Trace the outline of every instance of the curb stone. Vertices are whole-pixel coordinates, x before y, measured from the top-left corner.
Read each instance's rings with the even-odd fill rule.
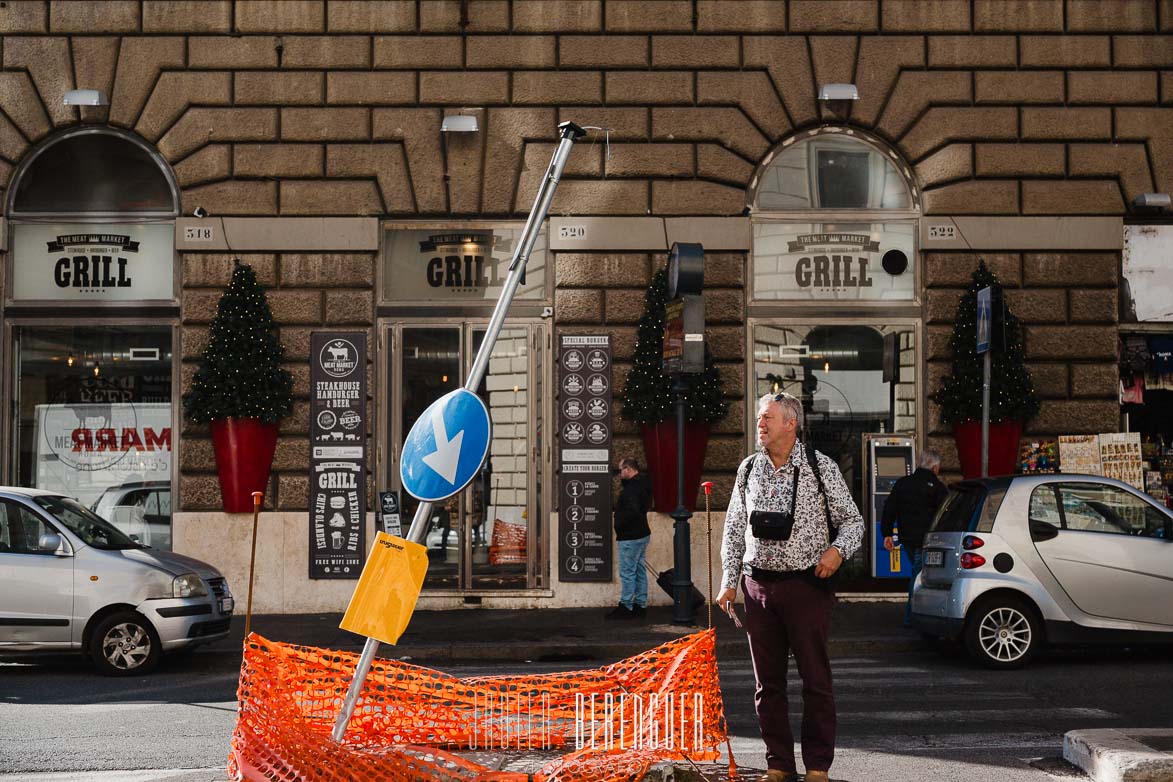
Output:
[[[1069,731],[1063,737],[1063,756],[1067,761],[1083,769],[1094,782],[1170,782],[1173,778],[1173,753],[1150,746],[1137,739],[1159,739],[1163,745],[1173,747],[1173,729],[1139,729],[1133,730],[1097,729]]]

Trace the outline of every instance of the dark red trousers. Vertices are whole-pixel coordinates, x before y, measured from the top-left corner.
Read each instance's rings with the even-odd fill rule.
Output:
[[[828,650],[828,637],[834,600],[834,593],[802,577],[759,581],[747,575],[742,584],[746,600],[746,621],[756,681],[755,703],[769,769],[796,771],[793,734],[790,726],[787,689],[788,660],[792,651],[803,683],[803,712],[801,738],[803,760],[806,770],[829,770],[834,757],[836,715]]]

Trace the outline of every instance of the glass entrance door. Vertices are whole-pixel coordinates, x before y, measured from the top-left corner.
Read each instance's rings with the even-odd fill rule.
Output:
[[[747,406],[749,415],[756,416],[756,400],[768,393],[786,392],[800,398],[804,413],[804,436],[808,443],[835,460],[860,509],[867,507],[863,436],[869,433],[901,433],[915,437],[917,430],[917,335],[915,321],[893,322],[833,321],[825,319],[817,325],[787,321],[754,321],[751,328],[753,359],[751,379],[755,402]],[[846,587],[853,591],[891,588],[891,580],[872,581],[867,556],[857,556],[845,565]],[[753,420],[747,432],[755,432]]]
[[[454,497],[434,505],[424,541],[430,561],[424,587],[435,589],[480,590],[526,589],[540,586],[540,567],[537,542],[540,534],[538,444],[541,417],[539,400],[530,393],[540,369],[532,345],[539,344],[541,324],[522,324],[503,327],[493,350],[486,375],[476,392],[489,408],[493,429],[489,457],[469,486]],[[407,433],[426,408],[441,395],[462,386],[486,331],[482,325],[404,324],[392,326],[390,380],[393,396],[402,400],[391,420],[392,453],[399,454]],[[401,492],[405,530],[419,503],[401,490],[398,461],[392,460],[389,483]]]
[[[74,497],[141,543],[163,549],[171,549],[172,428],[172,328],[168,325],[91,325],[81,328],[52,325],[14,325],[14,419],[11,423],[10,475],[17,485],[45,489]]]

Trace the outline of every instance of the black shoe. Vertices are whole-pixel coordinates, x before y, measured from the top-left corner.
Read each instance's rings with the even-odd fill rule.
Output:
[[[632,619],[636,616],[633,610],[621,604],[619,604],[616,608],[609,612],[604,618],[607,620],[623,620]]]
[[[641,618],[645,617],[647,612],[645,607],[639,606],[637,605],[633,607],[632,612],[635,618]]]

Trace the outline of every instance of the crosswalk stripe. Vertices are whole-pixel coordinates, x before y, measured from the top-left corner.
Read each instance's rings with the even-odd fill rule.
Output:
[[[995,709],[978,709],[960,708],[953,710],[937,710],[837,711],[838,720],[845,721],[931,722],[935,723],[963,721],[967,722],[988,721],[1003,723],[1019,721],[1044,719],[1051,721],[1062,719],[1118,719],[1119,715],[1104,710],[1092,708],[1068,707],[1048,708]]]

